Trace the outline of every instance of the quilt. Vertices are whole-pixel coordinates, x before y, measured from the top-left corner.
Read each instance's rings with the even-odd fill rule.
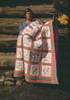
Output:
[[[51,20],[48,21],[43,24],[41,21],[37,20],[33,22],[24,28],[21,32],[22,33],[19,33],[16,46],[16,57],[15,62],[14,77],[20,77],[24,76],[26,81],[28,82],[35,83],[42,83],[55,84],[59,84],[57,74],[57,68],[58,52],[58,33],[57,29],[56,22],[51,19]]]

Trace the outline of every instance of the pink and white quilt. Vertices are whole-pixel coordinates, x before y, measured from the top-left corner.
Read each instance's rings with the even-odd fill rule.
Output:
[[[27,26],[22,31],[19,35],[17,40],[16,53],[15,67],[14,72],[14,77],[18,77],[25,76],[25,80],[28,82],[35,83],[43,83],[56,84],[60,84],[58,83],[57,72],[57,66],[58,50],[58,34],[56,24],[53,20],[50,20],[43,24],[41,21],[37,20],[33,22]],[[54,22],[54,26],[53,24]]]

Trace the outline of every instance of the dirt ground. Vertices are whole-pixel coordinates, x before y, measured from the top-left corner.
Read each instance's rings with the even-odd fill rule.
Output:
[[[1,87],[0,92],[0,100],[70,100],[70,92],[65,90],[61,87],[58,85],[53,85],[49,84],[51,85],[47,84],[32,84],[25,82],[24,83],[22,86],[9,86],[11,87],[7,86]]]

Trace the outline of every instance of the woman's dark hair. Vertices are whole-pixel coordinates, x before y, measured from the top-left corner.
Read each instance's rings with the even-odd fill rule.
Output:
[[[27,8],[24,13],[24,17],[25,17],[27,12],[31,12],[32,16],[34,15],[32,10],[29,8]]]

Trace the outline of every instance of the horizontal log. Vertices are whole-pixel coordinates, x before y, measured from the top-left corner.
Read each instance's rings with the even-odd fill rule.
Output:
[[[13,52],[9,53],[11,52],[6,53],[4,52],[0,52],[0,56],[3,56],[1,57],[6,56],[15,56],[16,53]]]
[[[9,52],[15,52],[16,48],[16,46],[17,38],[0,38],[0,52],[4,52],[2,51]]]
[[[2,15],[6,16],[4,15],[11,16],[23,16],[26,9],[29,8],[33,10],[34,14],[50,14],[48,15],[58,14],[59,12],[52,6],[54,5],[49,5],[43,4],[45,5],[37,5],[23,6],[9,7],[0,7],[0,15],[4,16]]]
[[[15,62],[15,53],[11,52],[13,53],[0,53],[0,68],[4,68],[5,67],[10,68],[14,68]]]
[[[11,55],[7,56],[0,56],[0,67],[14,67],[15,63],[15,56],[9,56]]]
[[[0,38],[17,38],[17,36],[16,35],[4,34],[0,34]]]
[[[11,34],[18,33],[18,26],[0,26],[0,33],[11,33],[9,34],[13,33]]]

